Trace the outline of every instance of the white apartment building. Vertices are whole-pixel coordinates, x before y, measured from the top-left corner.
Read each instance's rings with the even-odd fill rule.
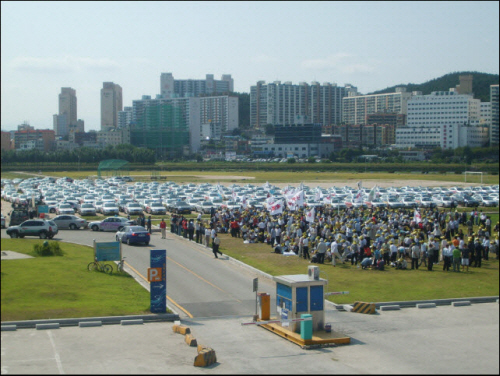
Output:
[[[495,85],[490,85],[490,92],[491,114],[491,118],[490,123],[491,121],[490,132],[490,145],[499,145],[499,85],[497,84]]]
[[[489,128],[481,126],[472,126],[456,124],[447,125],[441,124],[436,126],[416,127],[400,127],[396,129],[396,147],[401,148],[405,148],[416,147],[429,149],[434,147],[449,148],[453,149],[466,146],[473,147],[482,147],[488,143],[489,133]]]
[[[386,113],[407,114],[407,104],[410,99],[419,92],[409,93],[411,92],[406,92],[406,88],[402,87],[397,87],[394,93],[375,94],[367,95],[355,95],[352,92],[349,96],[342,98],[342,120],[345,125],[366,125],[367,116],[376,113]]]
[[[334,83],[325,83],[321,85],[317,82],[312,82],[310,85],[304,82],[295,85],[288,81],[284,83],[277,81],[267,84],[263,81],[259,81],[256,85],[250,88],[250,125],[255,128],[264,128],[267,124],[278,125],[284,125],[293,124],[296,116],[307,116],[311,122],[326,125],[340,124],[342,115],[342,99],[350,93],[356,93],[357,89],[349,84],[341,88]]]
[[[481,147],[488,143],[488,104],[481,104],[480,100],[476,99],[470,94],[460,94],[454,88],[449,91],[437,91],[427,95],[415,95],[407,102],[407,126],[396,129],[396,147],[431,147],[454,148],[466,146],[475,147]]]
[[[161,73],[160,80],[160,93],[163,98],[172,98],[195,97],[202,95],[218,95],[227,94],[234,91],[234,81],[229,73],[222,75],[221,80],[215,80],[213,74],[207,74],[205,80],[183,79],[174,79],[172,73]]]

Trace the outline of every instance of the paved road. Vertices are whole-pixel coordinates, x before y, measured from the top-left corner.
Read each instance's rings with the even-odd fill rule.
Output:
[[[441,306],[426,309],[406,308],[399,311],[383,311],[373,316],[327,309],[326,317],[334,329],[349,335],[352,339],[350,345],[335,347],[306,350],[264,329],[253,326],[241,326],[249,317],[227,317],[183,320],[183,324],[189,325],[198,343],[212,347],[216,352],[218,362],[206,368],[193,367],[196,349],[184,343],[184,336],[172,333],[172,322],[154,323],[132,326],[113,325],[90,328],[68,327],[51,330],[21,329],[14,332],[1,332],[2,353],[1,360],[2,374],[63,374],[102,374],[106,373],[133,374],[335,374],[499,374],[499,307],[497,303],[483,303],[463,307]]]
[[[147,269],[150,265],[149,254],[149,249],[167,249],[167,284],[168,306],[182,317],[214,317],[232,315],[250,315],[255,313],[255,294],[252,290],[252,282],[253,278],[259,278],[259,291],[273,293],[276,285],[271,280],[256,272],[242,266],[226,257],[215,259],[210,249],[167,232],[167,239],[163,240],[158,232],[153,232],[149,246],[140,245],[134,246],[122,245],[122,252],[126,259],[126,263],[131,266],[129,270],[144,287],[149,288],[148,284],[145,280],[147,276]],[[54,240],[68,241],[91,246],[94,239],[98,241],[114,241],[114,232],[96,232],[89,230],[60,230]],[[2,238],[8,237],[3,229],[1,233]],[[273,299],[271,307],[275,305]]]

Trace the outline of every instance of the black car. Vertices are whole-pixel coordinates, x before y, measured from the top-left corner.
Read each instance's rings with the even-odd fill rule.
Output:
[[[473,196],[468,196],[464,195],[463,201],[462,205],[466,207],[476,207],[480,206],[480,202],[472,197]]]
[[[177,202],[173,205],[172,212],[176,213],[177,214],[191,214],[191,206],[185,202],[181,201]]]

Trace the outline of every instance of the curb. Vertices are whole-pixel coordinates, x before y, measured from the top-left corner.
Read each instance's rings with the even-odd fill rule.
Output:
[[[2,322],[2,331],[4,326],[10,327],[11,326],[15,326],[19,329],[34,328],[38,329],[37,325],[46,325],[69,326],[77,326],[82,327],[97,326],[117,324],[126,325],[128,324],[122,324],[123,321],[132,321],[137,325],[139,321],[146,322],[159,322],[180,320],[178,314],[157,314],[155,315],[141,315],[119,316],[85,318],[68,318],[58,319],[36,320]],[[100,321],[100,325],[96,324]]]

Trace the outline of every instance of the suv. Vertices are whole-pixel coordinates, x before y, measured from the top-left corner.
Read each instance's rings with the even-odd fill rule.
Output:
[[[41,239],[45,239],[47,238],[52,239],[56,235],[58,231],[57,227],[52,226],[48,221],[41,219],[33,219],[22,222],[19,226],[10,226],[6,231],[7,235],[8,235],[12,238],[23,238],[26,236],[37,236]]]
[[[15,205],[14,210],[10,213],[10,218],[9,225],[12,226],[18,225],[29,219],[29,212],[27,208],[28,207],[19,206]]]

